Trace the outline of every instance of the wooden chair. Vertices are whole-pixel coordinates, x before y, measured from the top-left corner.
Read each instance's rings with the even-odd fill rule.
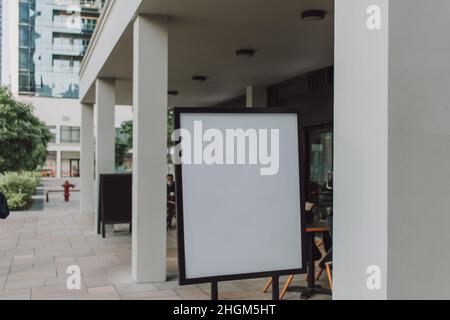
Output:
[[[287,280],[282,289],[280,292],[280,300],[282,300],[286,294],[288,290],[294,279],[294,275],[290,275],[287,279]],[[272,283],[272,278],[268,279],[263,289],[263,292],[266,293],[270,290]],[[316,242],[316,246],[318,247],[323,246],[323,242],[324,241],[320,240]],[[321,269],[317,278],[319,279],[324,270]]]
[[[327,276],[329,284],[331,290],[333,290],[332,272],[332,262],[328,262],[327,264],[326,262],[326,268]]]

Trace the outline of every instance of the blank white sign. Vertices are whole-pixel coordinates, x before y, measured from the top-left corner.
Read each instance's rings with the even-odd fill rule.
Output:
[[[180,113],[180,127],[194,133],[194,121],[202,121],[204,131],[217,128],[225,134],[227,129],[278,129],[280,137],[279,142],[279,173],[271,176],[261,176],[260,165],[182,165],[183,218],[184,222],[185,269],[186,280],[202,278],[299,269],[303,268],[302,247],[300,185],[300,168],[297,113]]]

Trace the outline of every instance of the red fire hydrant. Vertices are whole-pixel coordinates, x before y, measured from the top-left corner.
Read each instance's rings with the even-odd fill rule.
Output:
[[[75,187],[74,185],[69,183],[69,181],[65,181],[64,186],[63,184],[64,192],[64,196],[65,202],[69,202],[70,198],[70,188],[74,188]]]

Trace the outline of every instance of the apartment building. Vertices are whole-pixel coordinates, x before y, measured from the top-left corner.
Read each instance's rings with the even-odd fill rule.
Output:
[[[80,66],[101,11],[105,4],[105,0],[10,0],[6,2],[7,14],[1,16],[7,19],[8,36],[8,55],[5,60],[9,68],[9,79],[4,80],[10,87],[11,91],[19,100],[31,103],[35,108],[36,115],[47,124],[53,135],[53,139],[48,148],[48,155],[44,170],[45,175],[53,177],[76,177],[80,175],[80,131],[81,121],[80,108],[77,101],[79,94],[79,74]]]

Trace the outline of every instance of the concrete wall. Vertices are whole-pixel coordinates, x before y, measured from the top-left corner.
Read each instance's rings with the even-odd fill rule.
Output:
[[[291,107],[298,108],[302,114],[302,122],[303,126],[311,126],[321,124],[331,124],[333,121],[333,107],[334,103],[333,98],[333,93],[334,89],[332,83],[333,68],[330,67],[296,77],[268,87],[268,100],[267,105],[270,107]],[[246,97],[243,95],[223,102],[213,107],[246,107]],[[312,88],[309,81],[313,76],[319,76],[324,79],[322,84],[316,88]]]
[[[434,0],[432,4],[419,0],[336,0],[335,89],[335,166],[334,251],[334,299],[449,299],[450,270],[450,256],[448,252],[450,217],[450,200],[448,186],[450,179],[450,92],[448,88],[450,81],[450,42],[446,41],[450,23],[448,16],[450,4],[447,0]],[[370,30],[366,25],[367,9],[371,4],[381,7],[381,29]],[[380,267],[381,288],[367,287],[367,267],[373,265]]]
[[[387,261],[387,224],[388,178],[387,174],[388,156],[388,22],[388,0],[335,0],[335,151],[334,204],[334,299],[383,299],[387,297],[386,283]],[[366,11],[369,6],[376,4],[382,9],[382,30],[369,30],[366,26]],[[379,266],[381,273],[381,290],[369,290],[366,284],[367,278],[367,268],[373,265]]]
[[[388,299],[450,299],[450,256],[448,248],[450,241],[450,199],[449,195],[450,167],[450,44],[448,37],[450,26],[450,2],[446,0],[423,1],[419,0],[394,0],[390,2],[389,77],[389,195],[388,238],[389,244],[388,267]]]
[[[98,27],[95,31],[91,41],[90,47],[86,53],[80,72],[80,100],[83,101],[89,90],[94,83],[102,67],[105,63],[109,55],[113,50],[124,31],[128,26],[142,1],[143,0],[129,0],[125,1],[111,1],[106,5],[98,23]],[[107,18],[107,22],[104,25],[100,22]],[[96,48],[102,48],[102,50],[93,50],[94,46]]]
[[[334,104],[333,98],[334,90],[332,83],[333,75],[333,68],[331,67],[306,74],[269,87],[269,106],[274,107],[294,107],[300,109],[302,116],[302,122],[303,126],[310,126],[328,123],[332,124],[334,116],[333,114]]]
[[[34,106],[34,113],[40,120],[45,122],[49,126],[56,126],[56,143],[50,144],[48,150],[51,151],[80,151],[80,147],[79,144],[59,144],[60,130],[61,126],[81,127],[81,115],[79,101],[72,99],[64,99],[48,98],[32,97],[20,96],[17,98],[21,101],[29,103]]]

